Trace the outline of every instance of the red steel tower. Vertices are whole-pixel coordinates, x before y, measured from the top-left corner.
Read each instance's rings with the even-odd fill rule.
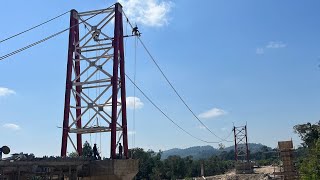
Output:
[[[76,152],[80,155],[82,154],[82,136],[85,134],[111,132],[110,138],[110,154],[111,158],[115,159],[117,146],[122,140],[124,157],[128,157],[127,117],[126,112],[125,66],[124,62],[123,19],[122,6],[118,3],[106,9],[97,10],[79,13],[75,10],[71,10],[68,53],[66,84],[63,125],[61,156],[64,157],[67,155],[67,147],[72,145]],[[82,31],[80,25],[84,27]],[[104,143],[109,142],[104,140]]]
[[[236,127],[233,128],[234,133],[235,151],[235,161],[244,161],[249,162],[249,151],[247,133],[247,125],[244,126]]]

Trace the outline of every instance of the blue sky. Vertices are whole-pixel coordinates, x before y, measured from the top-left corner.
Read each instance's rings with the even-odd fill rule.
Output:
[[[298,123],[316,122],[320,114],[318,110],[320,106],[320,71],[319,67],[320,45],[319,1],[278,0],[265,0],[261,1],[249,0],[238,1],[208,0],[199,1],[123,0],[124,7],[131,20],[137,23],[142,34],[142,39],[176,88],[195,112],[209,128],[222,137],[228,135],[233,123],[238,126],[248,123],[249,141],[275,147],[278,141],[292,138],[297,146],[300,140],[293,132],[292,127]],[[64,34],[0,62],[0,145],[9,145],[13,152],[32,152],[39,156],[46,155],[60,155],[61,131],[57,126],[62,126],[68,33]],[[2,27],[0,40],[71,9],[83,11],[108,7],[114,1],[45,1],[36,0],[24,1],[1,1],[0,12]],[[178,129],[157,111],[138,91],[135,96],[141,99],[141,106],[136,109],[135,129],[133,129],[132,110],[128,110],[129,129],[135,136],[135,146],[157,150],[164,150],[177,147],[182,148],[206,144],[192,138]],[[137,84],[170,116],[185,129],[199,137],[211,141],[217,141],[215,137],[201,127],[179,100],[153,64],[139,43],[137,49]],[[0,44],[0,55],[3,55],[68,27],[68,14],[61,18],[26,34]],[[134,39],[130,38],[126,44],[126,66],[128,75],[133,76],[133,65]],[[127,95],[133,97],[133,86],[128,82]],[[103,147],[109,145],[109,138],[103,138]],[[132,148],[132,134],[128,142]],[[108,157],[108,150],[104,150],[104,154]],[[224,143],[227,147],[233,143]]]

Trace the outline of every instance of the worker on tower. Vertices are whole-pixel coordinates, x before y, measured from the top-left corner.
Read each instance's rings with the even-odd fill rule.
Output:
[[[93,149],[94,158],[97,160],[99,159],[100,161],[101,158],[98,151],[96,144],[94,144]]]
[[[137,24],[132,30],[132,35],[137,36],[139,36],[140,38],[141,34],[138,29]]]
[[[120,142],[119,145],[119,159],[122,159],[122,146]]]

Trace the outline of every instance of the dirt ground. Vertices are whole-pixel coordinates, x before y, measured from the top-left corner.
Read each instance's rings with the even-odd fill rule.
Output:
[[[213,176],[202,178],[196,178],[196,180],[263,180],[276,179],[280,179],[276,177],[274,177],[273,172],[275,171],[279,171],[279,169],[278,167],[270,166],[262,166],[262,167],[254,169],[255,174],[235,174],[235,170],[234,170],[222,175]]]

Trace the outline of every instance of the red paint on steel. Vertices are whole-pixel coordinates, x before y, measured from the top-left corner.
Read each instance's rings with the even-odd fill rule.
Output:
[[[235,149],[235,161],[239,160],[238,159],[237,154],[238,153],[237,150],[237,138],[236,131],[236,127],[233,128],[234,133],[234,137]]]
[[[72,71],[73,57],[75,36],[75,26],[74,26],[76,22],[74,17],[78,14],[76,10],[71,10],[70,17],[70,24],[69,37],[68,54],[67,67],[66,86],[65,96],[64,109],[64,115],[63,124],[62,137],[61,156],[65,158],[67,151],[67,144],[69,129],[69,122],[70,104],[70,100],[72,85],[71,79],[72,77]]]
[[[247,152],[246,157],[247,162],[249,162],[249,149],[248,144],[248,140],[247,136],[248,138],[247,133],[247,124],[245,127],[245,131],[246,145],[246,154]]]
[[[126,92],[125,73],[125,64],[124,51],[123,34],[123,30],[122,13],[122,9],[121,8],[120,18],[120,35],[119,39],[120,51],[120,74],[121,88],[121,92],[122,118],[122,125],[123,139],[123,143],[124,157],[127,158],[128,158],[128,140],[127,127],[127,123],[126,96]],[[119,11],[121,7],[122,8],[120,4],[119,9]]]
[[[75,49],[75,58],[75,74],[78,78],[77,77],[76,82],[79,83],[80,81],[80,72],[81,74],[80,67],[80,60],[79,62],[80,56],[80,49]],[[76,105],[77,107],[81,107],[81,97],[78,95],[79,93],[80,95],[82,91],[82,85],[80,84],[76,86],[76,91],[78,94],[77,94],[76,95]],[[82,154],[82,134],[77,134],[77,151],[79,156],[83,155]],[[79,19],[74,19],[76,25],[74,30],[75,38],[75,43],[79,42]],[[78,119],[77,124],[77,128],[81,128],[82,127],[81,114],[81,108],[77,108],[76,111],[76,119]],[[79,48],[80,44],[81,43],[78,43],[76,47],[74,48]],[[76,13],[76,17],[78,16]]]
[[[114,36],[113,45],[114,49],[113,66],[112,88],[112,110],[111,131],[111,154],[110,154],[112,159],[116,159],[116,134],[117,116],[118,112],[117,111],[117,104],[118,84],[118,77],[119,57],[119,49],[120,29],[120,22],[121,14],[120,10],[121,6],[118,2],[115,5],[115,19]]]
[[[247,160],[245,161],[249,162],[249,148],[248,144],[247,129],[247,125],[239,127],[234,127],[233,129],[234,133],[235,149],[235,161],[238,161],[240,156],[240,160]],[[243,148],[245,145],[245,151],[241,149],[239,151],[238,147]]]

